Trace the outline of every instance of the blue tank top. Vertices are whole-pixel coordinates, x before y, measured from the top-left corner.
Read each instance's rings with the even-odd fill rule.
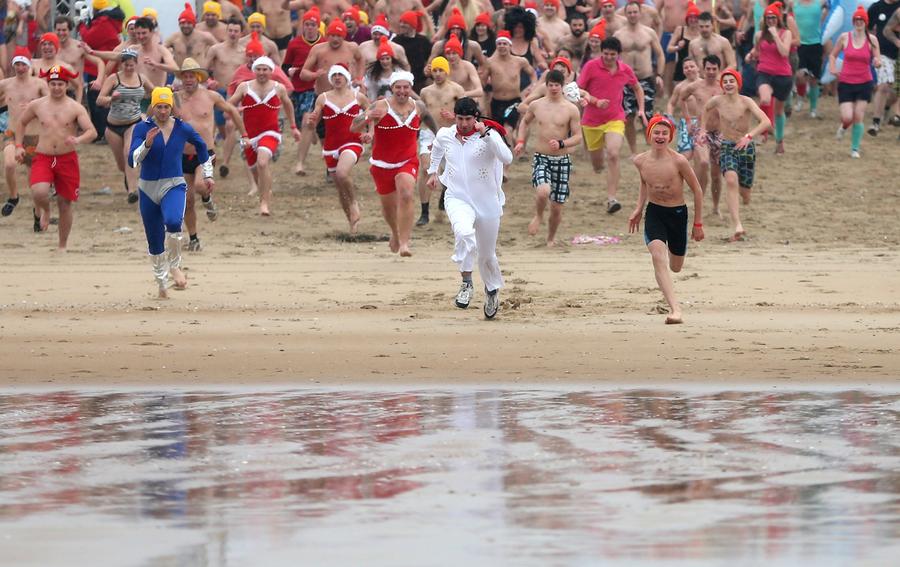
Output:
[[[794,17],[799,30],[800,42],[803,45],[814,45],[821,44],[821,18],[822,10],[821,5],[817,0],[813,0],[808,4],[798,1],[794,3]]]

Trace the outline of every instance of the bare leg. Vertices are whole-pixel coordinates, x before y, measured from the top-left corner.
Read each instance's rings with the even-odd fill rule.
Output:
[[[617,133],[606,133],[605,136],[606,157],[608,162],[607,181],[608,199],[615,199],[617,195],[620,175],[620,163],[619,154],[623,139],[622,135]]]
[[[653,240],[648,245],[652,260],[657,283],[670,309],[670,314],[666,319],[666,324],[677,324],[682,322],[682,314],[680,306],[674,294],[674,287],[671,276],[669,272],[669,253],[666,244],[659,240]]]
[[[260,215],[267,216],[271,215],[272,184],[271,155],[267,150],[261,148],[258,154],[256,165],[256,172],[258,177],[260,208]]]
[[[589,151],[589,154],[593,170],[596,173],[601,173],[605,166],[605,149],[601,148],[597,150]]]
[[[665,63],[664,74],[663,76],[664,80],[665,93],[667,97],[671,97],[674,87],[674,77],[676,65],[676,61],[668,61]]]
[[[301,138],[298,144],[298,153],[297,162],[294,168],[294,173],[298,175],[305,175],[304,165],[314,136],[316,136],[315,127],[307,125],[304,119],[301,131]]]
[[[62,252],[66,252],[67,243],[73,224],[73,203],[58,194],[57,201],[59,212],[58,232],[59,240],[58,250]]]
[[[736,171],[726,171],[724,175],[726,186],[726,201],[731,219],[733,230],[732,241],[742,239],[745,233],[740,219],[739,210],[739,194],[738,177]]]
[[[625,135],[629,148],[631,156],[635,156],[637,154],[636,139],[636,131],[634,123],[636,115],[627,115],[625,121]]]
[[[49,226],[50,216],[50,201],[49,197],[50,187],[50,183],[39,183],[31,186],[34,207],[40,218],[40,228],[42,232],[47,230]]]
[[[528,226],[528,234],[532,236],[536,235],[543,221],[543,217],[546,206],[549,200],[550,189],[550,185],[541,185],[536,188],[535,193],[535,214]]]
[[[555,246],[555,237],[562,218],[562,204],[554,201],[550,201],[550,213],[548,223],[548,227],[547,246]]]
[[[139,174],[138,170],[128,165],[127,156],[130,148],[134,126],[132,126],[126,131],[123,143],[123,151],[120,158],[123,166],[127,182],[127,189],[129,193],[137,191]],[[118,164],[119,159],[117,159]]]
[[[9,198],[14,199],[18,198],[18,193],[16,173],[16,168],[18,164],[15,158],[15,145],[11,143],[6,145],[3,150],[5,178],[7,186]]]
[[[409,174],[401,173],[396,176],[395,181],[398,196],[397,209],[397,230],[399,238],[399,255],[406,257],[413,255],[410,249],[412,229],[415,219],[415,178]]]
[[[383,216],[391,231],[391,236],[389,244],[391,252],[396,253],[399,249],[399,237],[397,224],[398,196],[397,191],[385,195],[379,194],[381,202]]]
[[[358,226],[361,216],[359,206],[355,196],[355,191],[350,173],[357,161],[357,157],[353,152],[345,151],[339,157],[337,166],[334,175],[334,180],[341,206],[348,220],[350,234],[356,234],[358,230]]]
[[[431,191],[427,185],[427,181],[430,176],[427,174],[427,170],[430,165],[430,154],[425,154],[419,155],[420,167],[417,179],[417,190],[421,204],[424,205],[430,203]],[[428,221],[423,209],[422,220]],[[426,224],[424,221],[420,224]]]
[[[107,129],[105,137],[116,162],[119,171],[125,173],[127,178],[127,164],[125,160],[125,157],[127,150],[124,144],[123,138],[108,128]],[[137,181],[133,187],[128,179],[128,186],[126,190],[131,191],[136,190]]]
[[[719,208],[722,185],[722,175],[718,163],[712,162],[710,167],[711,173],[710,183],[713,208],[713,212],[719,217],[721,217],[720,206]]]
[[[187,186],[185,209],[184,218],[184,223],[189,235],[197,235],[197,217],[195,208],[196,196],[195,181],[196,175],[185,174],[185,178]]]
[[[228,167],[237,142],[234,135],[235,131],[235,127],[231,119],[226,116],[226,124],[219,130],[223,132],[223,145],[222,160],[220,168],[221,173],[221,167],[229,168]]]
[[[257,195],[259,190],[258,181],[259,177],[257,167],[252,167],[246,166],[245,168],[248,178],[248,182],[250,188],[247,195],[252,196]]]

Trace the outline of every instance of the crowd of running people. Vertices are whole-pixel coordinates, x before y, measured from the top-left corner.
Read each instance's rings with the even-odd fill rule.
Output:
[[[683,161],[652,159],[639,151],[664,140],[651,138],[650,122],[666,130],[691,173],[677,178],[711,193],[713,213],[718,213],[723,184],[732,241],[745,238],[739,204],[749,202],[759,145],[770,139],[774,154],[791,152],[784,125],[789,116],[836,121],[838,140],[850,129],[850,157],[859,158],[865,132],[878,137],[886,125],[900,126],[899,0],[881,0],[852,12],[852,30],[823,42],[823,25],[831,9],[825,0],[770,1],[602,0],[270,0],[185,3],[175,34],[161,38],[155,9],[128,18],[114,0],[97,0],[73,14],[41,15],[42,0],[20,6],[10,0],[3,7],[29,16],[3,41],[1,94],[5,132],[4,162],[8,195],[1,214],[9,217],[21,201],[16,172],[27,167],[32,193],[35,232],[48,229],[52,193],[59,207],[59,248],[65,250],[80,185],[76,145],[106,141],[129,203],[139,203],[152,256],[167,255],[169,268],[180,265],[181,240],[189,251],[200,251],[196,196],[210,221],[217,219],[213,176],[246,175],[250,194],[258,195],[260,215],[273,215],[273,160],[294,159],[293,174],[307,176],[310,149],[317,143],[352,234],[358,230],[361,213],[351,172],[368,151],[371,177],[391,233],[390,250],[409,257],[414,226],[431,222],[431,201],[445,202],[431,162],[437,131],[457,124],[456,102],[475,100],[478,118],[491,118],[515,157],[531,151],[534,215],[527,231],[535,236],[547,217],[547,245],[554,245],[570,189],[573,154],[585,156],[607,187],[606,213],[619,212],[620,155],[630,156],[645,184],[667,166],[681,171]],[[823,116],[818,104],[822,93],[838,97],[839,116]],[[685,222],[655,212],[654,223],[664,231]],[[640,205],[629,221],[639,224],[647,200],[642,188]],[[282,145],[287,130],[297,143],[291,156]],[[668,243],[668,252],[683,259],[684,245]],[[183,274],[172,272],[177,285],[184,285]]]

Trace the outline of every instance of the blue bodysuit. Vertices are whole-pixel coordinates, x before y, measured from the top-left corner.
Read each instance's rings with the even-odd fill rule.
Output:
[[[187,188],[182,169],[182,157],[185,145],[189,143],[195,147],[199,161],[203,164],[204,177],[212,177],[212,166],[207,147],[202,138],[191,125],[177,118],[173,118],[175,125],[166,143],[161,132],[155,137],[150,148],[144,146],[148,131],[156,125],[152,118],[138,123],[134,128],[128,160],[130,167],[140,167],[139,184],[140,210],[151,256],[165,252],[165,232],[180,233],[184,215]]]

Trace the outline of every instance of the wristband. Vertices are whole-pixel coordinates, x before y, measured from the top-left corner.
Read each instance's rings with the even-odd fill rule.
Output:
[[[16,148],[19,149],[24,149],[24,145],[22,144],[16,144]]]
[[[753,136],[749,133],[746,133],[744,137],[750,140],[753,140]]]
[[[525,142],[525,140],[523,139],[518,139],[517,141],[516,139],[516,144],[524,144]]]
[[[703,226],[703,224],[701,223],[693,223],[693,227],[698,228],[702,228]]]
[[[559,149],[561,149],[565,148],[565,140],[561,139],[557,140],[557,141],[559,145]]]

